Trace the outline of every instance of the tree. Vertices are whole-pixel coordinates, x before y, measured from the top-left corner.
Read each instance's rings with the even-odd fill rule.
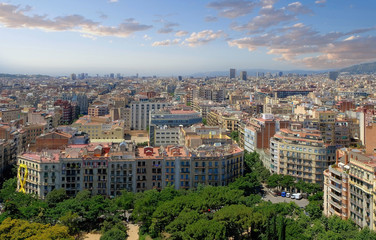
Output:
[[[202,118],[202,121],[203,125],[207,125],[207,119],[206,118]]]
[[[261,183],[258,180],[256,175],[252,173],[253,174],[248,174],[235,180],[236,181],[232,183],[228,186],[231,188],[242,190],[244,191],[245,196],[249,196],[249,195],[257,193],[257,188],[260,187]]]
[[[26,239],[30,240],[55,239],[59,239],[74,240],[68,233],[68,229],[64,226],[56,225],[52,227],[48,224],[44,225],[39,223],[30,223],[25,220],[6,218],[0,225],[0,239],[5,240],[9,240]]]
[[[295,178],[289,175],[284,175],[280,183],[282,184],[280,185],[284,188],[289,189],[294,186],[295,180]]]
[[[70,211],[63,216],[59,219],[61,223],[67,227],[68,227],[69,234],[74,235],[78,234],[79,232],[79,225],[82,219],[77,213],[73,213]]]
[[[214,214],[214,219],[224,225],[226,229],[226,237],[231,238],[232,236],[235,240],[240,238],[244,232],[248,232],[249,227],[251,224],[251,220],[253,213],[252,208],[247,207],[243,205],[231,205],[224,207]]]
[[[280,187],[281,186],[281,182],[283,178],[283,176],[278,174],[274,174],[270,176],[269,176],[267,180],[267,185],[272,188]]]
[[[55,207],[57,203],[61,202],[68,198],[66,192],[67,191],[63,188],[59,188],[61,189],[56,189],[48,193],[46,197],[46,201],[50,208],[51,207]]]
[[[117,228],[113,228],[103,234],[100,239],[101,240],[123,240],[127,238],[127,234],[119,229]]]
[[[321,218],[322,214],[322,205],[321,201],[311,201],[306,207],[305,209],[307,213],[308,213],[311,218],[316,219]]]
[[[237,131],[232,131],[230,135],[232,139],[236,141],[237,142],[239,142],[239,132]]]
[[[15,193],[17,186],[17,178],[12,178],[7,180],[3,183],[2,188],[0,191],[0,200],[3,201],[10,199],[11,196]]]
[[[212,220],[201,219],[201,220],[187,226],[187,228],[183,235],[183,239],[191,239],[210,240],[215,240],[226,239],[226,231],[224,225],[216,221]]]

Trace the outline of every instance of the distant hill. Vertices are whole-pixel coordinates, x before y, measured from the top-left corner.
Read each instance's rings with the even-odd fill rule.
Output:
[[[346,68],[340,69],[339,72],[348,72],[352,74],[357,74],[372,73],[376,73],[376,62],[372,62],[374,63],[367,63],[356,65],[351,66]]]

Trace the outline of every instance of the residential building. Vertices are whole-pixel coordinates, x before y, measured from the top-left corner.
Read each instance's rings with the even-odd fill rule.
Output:
[[[131,105],[131,130],[145,130],[148,128],[150,119],[150,113],[154,110],[158,110],[170,106],[170,104],[166,102],[154,102],[144,101],[140,101],[138,102],[132,102]]]
[[[321,133],[317,130],[306,129],[302,129],[300,124],[292,124],[290,129],[280,129],[270,141],[271,165],[271,169],[273,173],[293,176],[297,180],[301,180],[306,182],[317,183],[323,186],[324,182],[323,172],[332,164],[335,163],[336,147],[324,143]]]
[[[65,188],[69,196],[73,196],[82,190],[87,189],[94,195],[117,196],[123,190],[138,192],[153,189],[162,189],[167,186],[174,185],[176,189],[187,189],[196,187],[200,184],[216,186],[224,186],[232,182],[243,174],[243,151],[238,147],[230,145],[224,147],[204,146],[194,149],[189,149],[185,147],[170,146],[157,148],[149,147],[136,149],[133,144],[123,142],[119,144],[106,144],[92,143],[88,145],[72,145],[62,150],[45,150],[41,152],[25,153],[19,156],[17,163],[21,173],[18,182],[18,190],[43,198],[54,189]]]

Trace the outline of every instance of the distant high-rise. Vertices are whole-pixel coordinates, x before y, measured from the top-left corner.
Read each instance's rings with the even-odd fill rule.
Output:
[[[110,76],[111,79],[114,79],[115,76],[114,73],[111,73]]]
[[[279,72],[278,75],[280,77],[284,76],[283,75],[283,72]]]
[[[264,77],[264,73],[262,72],[257,72],[257,78],[261,78]]]
[[[334,82],[336,80],[339,74],[339,72],[329,72],[328,75],[329,79],[333,80]]]
[[[77,79],[76,74],[72,73],[71,76],[70,74],[71,80],[76,80]]]
[[[236,70],[234,69],[230,69],[230,79],[234,79],[236,75]]]
[[[182,76],[178,76],[178,80],[181,81],[182,81]]]
[[[243,80],[247,80],[247,72],[245,71],[241,71],[241,79]]]

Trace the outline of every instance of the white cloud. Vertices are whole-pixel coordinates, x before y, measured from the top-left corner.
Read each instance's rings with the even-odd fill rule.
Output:
[[[211,8],[215,9],[219,11],[219,16],[225,17],[228,18],[235,18],[249,14],[257,7],[258,3],[254,1],[240,0],[219,0],[221,1],[216,1],[212,2],[207,5],[210,9]]]
[[[107,2],[114,3],[118,2],[118,0],[110,0]]]
[[[175,36],[182,37],[187,35],[189,33],[186,31],[179,31],[175,33]]]
[[[314,2],[317,4],[322,4],[326,3],[326,0],[318,0]]]
[[[305,14],[312,13],[312,11],[303,5],[299,2],[295,2],[288,4],[288,6],[279,9],[275,9],[272,5],[266,5],[261,8],[259,12],[259,15],[255,17],[250,21],[246,24],[241,25],[233,24],[232,29],[239,31],[245,31],[251,34],[258,33],[267,29],[274,26],[280,25],[281,23],[285,23],[290,22],[297,19],[297,15],[301,14]]]
[[[85,37],[83,38],[88,38],[94,40],[95,40],[98,38],[94,36],[89,34],[82,34],[79,36]]]
[[[326,34],[322,34],[301,23],[297,23],[290,27],[285,27],[272,32],[252,37],[247,37],[228,41],[229,46],[248,49],[249,51],[253,51],[259,48],[268,48],[268,54],[278,55],[276,60],[289,62],[306,66],[312,68],[320,69],[321,68],[336,68],[367,61],[376,60],[376,45],[371,43],[376,40],[376,37],[365,37],[355,36],[353,35],[374,30],[374,28],[357,29],[349,32],[331,32]],[[307,57],[307,54],[312,56]]]
[[[161,34],[167,34],[175,31],[174,28],[175,27],[179,26],[179,24],[170,22],[166,22],[168,23],[165,23],[163,28],[159,29],[157,32]]]
[[[221,30],[215,32],[211,30],[205,30],[197,33],[195,32],[190,35],[191,36],[185,39],[183,44],[187,45],[191,47],[195,47],[201,45],[207,44],[207,43],[215,40],[221,37],[226,37],[226,34]]]
[[[169,40],[157,41],[152,44],[153,47],[160,46],[165,46],[176,45],[180,43],[180,39],[175,39],[171,40],[167,39]]]
[[[152,39],[151,37],[146,34],[143,36],[143,40],[144,39],[148,41]]]
[[[152,26],[139,23],[133,19],[128,19],[117,26],[104,26],[99,23],[79,15],[74,15],[60,16],[50,19],[45,15],[34,15],[30,16],[26,15],[26,12],[30,11],[30,7],[22,8],[18,5],[13,5],[5,3],[0,3],[0,24],[8,28],[18,28],[39,29],[47,31],[66,31],[79,32],[83,34],[88,34],[96,36],[104,36],[127,37],[135,32],[150,29]]]

